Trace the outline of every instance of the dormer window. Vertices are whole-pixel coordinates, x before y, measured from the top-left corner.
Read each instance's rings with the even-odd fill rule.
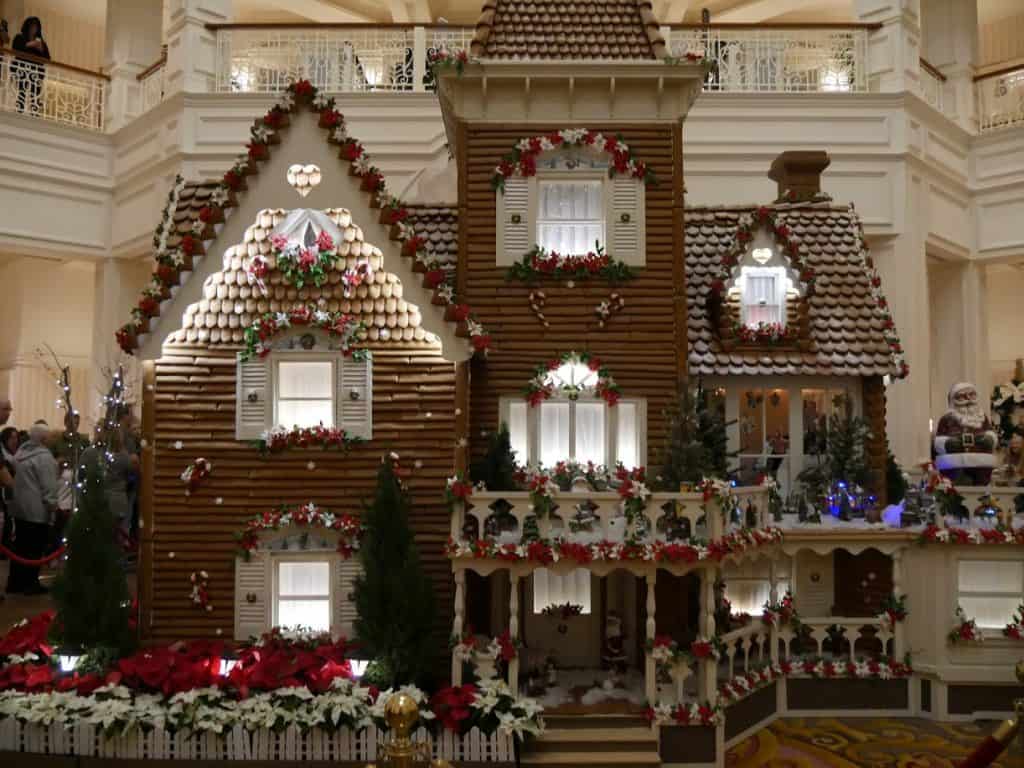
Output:
[[[790,305],[799,302],[806,288],[800,279],[800,275],[770,227],[762,227],[747,231],[746,246],[736,254],[734,264],[729,271],[730,278],[724,284],[735,330],[740,339],[746,341],[770,341],[774,343],[789,338],[798,332],[797,323],[790,324]]]
[[[747,326],[754,327],[761,325],[786,325],[786,295],[792,284],[783,267],[745,266],[741,270],[737,285],[741,294],[741,309],[742,323]]]

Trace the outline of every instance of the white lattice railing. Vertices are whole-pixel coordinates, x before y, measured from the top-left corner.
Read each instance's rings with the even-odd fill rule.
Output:
[[[73,726],[28,724],[7,717],[0,720],[0,752],[18,752],[105,758],[198,760],[211,761],[262,760],[305,760],[366,763],[377,759],[383,735],[372,727],[359,732],[344,729],[331,732],[315,729],[304,732],[293,724],[280,731],[265,729],[250,731],[238,725],[223,734],[210,733],[192,734],[154,730],[106,737],[101,726],[83,722]],[[425,730],[421,729],[413,736],[417,742],[430,741],[433,758],[461,763],[465,762],[514,763],[513,737],[496,733],[488,736],[476,729],[461,737],[447,731],[431,741]]]
[[[139,103],[137,113],[142,114],[161,103],[166,95],[166,53],[160,59],[137,76],[139,84]]]
[[[922,58],[920,64],[920,95],[926,102],[940,112],[944,112],[944,91],[947,78],[937,69]]]
[[[554,493],[555,509],[537,520],[529,492],[476,491],[468,504],[455,504],[451,524],[451,535],[454,540],[483,537],[492,538],[499,544],[519,544],[526,529],[535,523],[541,539],[562,538],[574,543],[591,544],[603,541],[619,543],[630,537],[659,541],[678,540],[684,544],[688,538],[717,539],[727,532],[727,523],[715,498],[705,503],[701,493],[653,493],[647,499],[643,514],[646,522],[636,518],[631,524],[624,514],[623,501],[616,490],[594,491],[575,490]],[[770,525],[767,487],[753,486],[731,489],[738,502],[737,516],[745,527],[763,529]],[[646,537],[640,532],[645,528],[649,533]],[[471,536],[466,523],[473,529]]]
[[[983,132],[992,131],[1024,124],[1024,65],[999,71],[983,75],[975,79],[975,87],[979,125],[979,130]]]
[[[796,655],[806,655],[845,660],[880,653],[898,657],[902,656],[902,649],[897,640],[897,633],[901,631],[900,624],[892,624],[878,617],[832,617],[799,618],[801,626],[809,628],[810,633],[801,637],[793,626],[785,625],[779,629],[779,636],[783,643],[783,658],[789,659]],[[814,647],[795,649],[797,642],[812,643]]]
[[[18,59],[10,49],[0,49],[0,110],[20,113],[54,122],[102,132],[104,125],[104,108],[108,79],[102,74],[33,57],[29,61],[22,53]]]
[[[331,25],[280,27],[260,26],[217,26],[217,59],[215,90],[219,92],[279,92],[295,79],[309,79],[317,88],[333,93],[362,92],[420,92],[432,89],[432,80],[428,66],[429,53],[443,48],[458,50],[468,49],[474,33],[473,27],[390,25]]]
[[[868,90],[867,61],[869,26],[776,27],[768,26],[711,26],[680,26],[668,29],[666,36],[671,56],[682,57],[689,53],[701,55],[710,61],[711,67],[704,84],[704,91],[737,92],[858,92]]]

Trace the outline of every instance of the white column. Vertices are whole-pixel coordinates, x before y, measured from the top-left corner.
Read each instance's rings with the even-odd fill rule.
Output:
[[[168,38],[167,92],[206,92],[212,90],[217,67],[217,35],[204,26],[209,23],[227,23],[233,19],[231,0],[168,0],[171,4]]]
[[[868,75],[871,90],[886,92],[917,91],[919,79],[920,14],[918,0],[855,0],[855,10],[859,21],[869,23],[879,23],[883,25],[879,30],[870,33],[868,44]]]
[[[714,637],[716,628],[714,613],[715,607],[715,584],[718,574],[716,569],[706,568],[701,574],[699,628],[699,632],[702,637],[709,640]],[[718,665],[716,660],[710,658],[698,661],[698,698],[713,705],[717,699],[717,677]]]
[[[519,638],[519,591],[521,578],[519,574],[510,570],[509,575],[511,588],[509,602],[509,633],[514,644]],[[518,692],[519,660],[518,655],[509,662],[509,684],[514,694]]]
[[[921,0],[921,55],[947,77],[944,89],[943,112],[966,130],[973,132],[977,131],[977,120],[973,78],[978,57],[978,21],[977,0]]]
[[[136,76],[158,59],[161,51],[163,12],[163,0],[118,0],[109,3],[106,26],[105,70],[110,76],[106,120],[107,130],[116,130],[135,118],[141,111],[141,86]]]
[[[655,591],[657,575],[657,569],[652,569],[645,577],[646,601],[646,621],[645,632],[646,640],[652,642],[656,636],[656,604]],[[656,664],[651,654],[645,653],[645,689],[647,700],[652,703],[656,703],[657,693],[657,675]]]
[[[455,585],[454,606],[454,613],[452,635],[457,641],[462,638],[465,612],[465,569],[457,568],[454,574]],[[453,652],[452,659],[451,677],[453,685],[462,685],[462,661],[455,656]]]
[[[893,595],[898,599],[903,589],[902,585],[903,577],[902,559],[903,553],[902,549],[898,549],[891,555],[892,567]],[[898,660],[902,660],[905,654],[905,628],[899,623],[893,623],[893,657]]]
[[[974,261],[964,263],[961,285],[961,297],[964,321],[964,331],[963,362],[965,379],[976,384],[983,403],[986,407],[993,387],[989,343],[988,313],[985,308],[988,297],[987,268],[985,264]]]

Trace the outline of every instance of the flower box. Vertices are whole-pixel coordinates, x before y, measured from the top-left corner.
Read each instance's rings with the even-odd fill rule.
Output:
[[[268,729],[249,731],[239,725],[222,734],[206,733],[191,735],[182,732],[172,733],[162,729],[105,737],[102,727],[82,722],[70,727],[19,722],[12,718],[0,719],[0,752],[14,752],[124,759],[159,759],[225,761],[260,760],[308,760],[364,763],[379,759],[379,746],[387,737],[373,727],[357,732],[350,729],[327,731],[317,728],[304,732],[294,725],[275,731]],[[487,736],[475,728],[463,737],[446,731],[433,739],[421,728],[414,736],[415,740],[432,742],[432,756],[454,762],[484,762],[511,766],[514,762],[513,738],[508,735],[495,734]]]

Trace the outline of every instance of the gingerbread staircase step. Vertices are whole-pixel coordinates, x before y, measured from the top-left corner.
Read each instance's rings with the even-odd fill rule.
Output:
[[[629,715],[557,715],[545,716],[547,728],[543,735],[528,742],[523,746],[520,763],[531,768],[543,768],[561,766],[587,766],[591,768],[622,768],[659,766],[658,735],[641,717]]]

